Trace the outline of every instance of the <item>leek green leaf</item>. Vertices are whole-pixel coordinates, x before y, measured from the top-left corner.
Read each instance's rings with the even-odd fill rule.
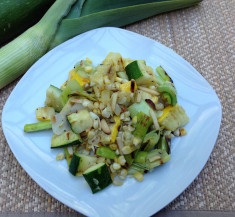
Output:
[[[120,27],[152,16],[157,14],[182,8],[188,7],[200,2],[202,0],[179,0],[161,1],[153,2],[149,0],[150,3],[141,4],[123,7],[107,10],[102,11],[93,13],[83,16],[81,15],[88,13],[88,11],[92,11],[91,6],[89,6],[90,10],[84,8],[88,7],[85,2],[82,9],[80,18],[68,19],[63,19],[59,27],[56,35],[54,39],[51,43],[50,49],[75,36],[82,33],[95,28],[109,26]],[[116,1],[109,1],[111,5],[110,4],[107,8],[118,5]],[[94,8],[98,8],[98,0],[95,0],[96,4]],[[120,4],[125,5],[124,2],[130,2],[122,0]],[[149,2],[145,1],[137,0],[138,3],[143,2]],[[99,9],[92,9],[97,10]]]

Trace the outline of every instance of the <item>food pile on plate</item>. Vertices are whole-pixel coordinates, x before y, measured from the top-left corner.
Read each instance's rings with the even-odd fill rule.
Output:
[[[31,132],[52,129],[51,148],[61,149],[63,151],[57,155],[56,160],[62,160],[66,158],[69,172],[75,176],[83,176],[94,194],[112,184],[122,185],[127,176],[135,177],[138,181],[142,181],[145,173],[150,172],[156,167],[170,160],[171,141],[173,137],[186,135],[186,130],[182,127],[190,120],[181,106],[177,104],[177,93],[173,81],[161,66],[156,68],[157,75],[151,67],[146,65],[145,60],[135,60],[124,58],[118,53],[110,52],[100,65],[94,66],[89,58],[79,61],[69,73],[68,78],[60,88],[50,85],[46,92],[45,107],[36,108],[36,117],[40,122],[32,124],[25,124],[24,132]]]

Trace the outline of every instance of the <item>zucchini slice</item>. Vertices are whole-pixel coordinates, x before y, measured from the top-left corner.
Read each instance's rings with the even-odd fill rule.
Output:
[[[85,179],[89,185],[93,193],[99,192],[108,186],[112,183],[112,181],[107,165],[104,163],[100,163],[91,167],[84,172],[83,175]]]
[[[53,107],[54,108],[56,112],[60,112],[64,105],[63,100],[62,102],[60,95],[61,97],[62,90],[52,85],[50,85],[46,92],[46,98],[45,105],[49,107]]]
[[[151,76],[147,71],[147,67],[145,61],[141,60],[136,60],[128,64],[125,68],[126,72],[130,81],[132,79],[136,80],[137,85],[153,85],[155,84],[157,80],[156,80],[155,76]]]
[[[129,79],[129,80],[134,79],[136,80],[141,77],[145,75],[144,74],[138,61],[136,60],[128,64],[125,68],[127,75]]]
[[[70,173],[74,175],[74,176],[78,175],[82,175],[87,169],[96,164],[97,158],[95,156],[83,155],[84,154],[73,153],[72,158],[70,163],[69,168]]]
[[[81,140],[80,136],[76,134],[71,131],[66,131],[61,134],[59,135],[53,135],[51,141],[51,148],[58,148],[70,146],[81,144]]]
[[[55,111],[53,107],[40,107],[36,109],[36,116],[37,120],[42,121],[50,121],[52,116],[55,115]]]
[[[87,129],[91,128],[93,125],[93,119],[89,112],[86,110],[84,109],[77,112],[78,113],[73,113],[67,116],[67,118],[71,126],[72,131],[78,134],[86,130]]]

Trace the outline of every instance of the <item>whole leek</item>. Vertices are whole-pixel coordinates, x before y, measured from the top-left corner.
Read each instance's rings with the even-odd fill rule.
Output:
[[[29,29],[14,40],[6,45],[0,49],[0,89],[27,71],[28,68],[42,56],[46,53],[51,42],[56,32],[58,25],[63,17],[69,12],[71,7],[75,2],[77,0],[57,0],[52,6],[38,23]]]
[[[71,38],[79,34],[92,29],[105,26],[113,26],[118,27],[126,25],[157,14],[191,6],[198,3],[203,0],[122,0],[118,1],[114,0],[65,0],[57,0],[48,11],[39,23],[29,29],[24,33],[14,40],[0,49],[0,89],[27,71],[27,69],[50,49]],[[76,2],[68,15],[71,5]],[[67,16],[60,22],[65,15]]]

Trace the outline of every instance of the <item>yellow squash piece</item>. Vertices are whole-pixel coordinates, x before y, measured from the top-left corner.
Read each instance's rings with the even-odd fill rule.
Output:
[[[77,81],[83,88],[85,85],[90,83],[90,80],[88,78],[84,78],[79,76],[75,69],[72,69],[69,73],[69,81],[74,79],[77,80]]]
[[[116,116],[114,116],[115,123],[112,128],[111,137],[111,144],[115,142],[118,132],[118,129],[121,123],[120,117]]]
[[[125,83],[120,85],[120,90],[123,91],[130,92],[130,91],[133,92],[137,90],[137,85],[135,81],[133,80],[134,81],[129,81]],[[131,90],[132,86],[131,88],[132,85],[134,86],[134,90],[133,91]],[[135,84],[133,85],[132,82],[133,83]]]
[[[174,106],[167,106],[163,111],[163,115],[158,118],[158,122],[160,126],[166,129],[171,131],[175,131],[178,128],[183,126],[188,123],[189,119],[189,118],[185,112],[185,111],[182,106],[181,106],[177,104]]]
[[[37,120],[42,121],[50,121],[52,116],[56,115],[55,114],[55,112],[54,108],[50,107],[40,107],[36,109],[36,116]]]
[[[112,66],[112,68],[113,66],[115,70],[113,71],[117,72],[124,71],[122,57],[120,53],[118,53],[110,52],[106,57],[103,62],[103,64],[111,64]]]
[[[66,88],[68,81],[67,79],[62,85],[60,89],[63,90]]]

